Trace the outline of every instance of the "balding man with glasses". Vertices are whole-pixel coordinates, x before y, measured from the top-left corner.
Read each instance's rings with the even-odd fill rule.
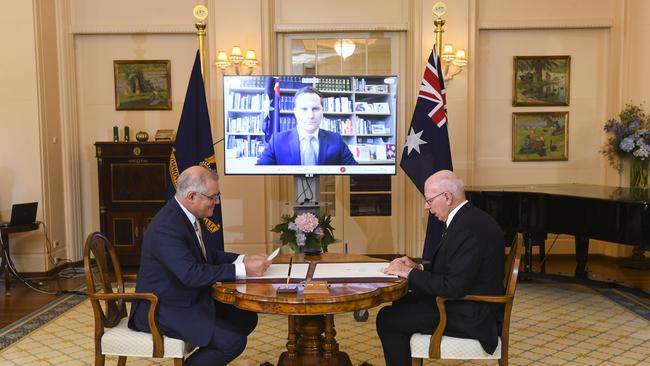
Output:
[[[435,297],[459,298],[469,294],[482,295],[502,295],[504,291],[503,285],[504,271],[504,237],[501,229],[493,218],[466,200],[463,183],[452,171],[442,170],[432,175],[426,180],[424,189],[426,209],[446,224],[446,229],[434,254],[430,268],[426,268],[407,257],[396,258],[386,269],[385,273],[407,278],[410,292],[402,299],[381,309],[376,320],[377,331],[381,340],[387,365],[411,365],[410,338],[413,333],[432,334],[440,321]],[[491,354],[496,350],[501,325],[497,323],[504,309],[500,305],[471,302],[457,302],[451,301],[446,303],[448,318],[445,334],[453,337],[478,339],[485,351]]]

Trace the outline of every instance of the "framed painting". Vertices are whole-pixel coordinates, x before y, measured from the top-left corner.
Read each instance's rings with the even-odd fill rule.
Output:
[[[514,56],[513,106],[569,106],[570,84],[570,56]]]
[[[171,95],[170,60],[114,60],[115,104],[116,110],[172,110]]]
[[[512,161],[568,161],[568,112],[522,112],[520,113],[513,113],[512,120]]]

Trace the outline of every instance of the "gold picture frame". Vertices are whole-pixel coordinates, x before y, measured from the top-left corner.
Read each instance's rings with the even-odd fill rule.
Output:
[[[172,110],[171,93],[170,60],[114,60],[115,104],[116,110]]]
[[[513,106],[568,106],[570,98],[570,71],[571,57],[567,55],[559,56],[514,56],[513,61]]]
[[[517,112],[512,114],[512,161],[564,161],[568,160],[568,138],[569,112]]]

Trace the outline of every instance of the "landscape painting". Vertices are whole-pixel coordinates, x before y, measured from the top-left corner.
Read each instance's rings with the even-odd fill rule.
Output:
[[[570,56],[514,56],[513,106],[569,106],[570,78]]]
[[[568,112],[524,112],[520,113],[513,113],[512,122],[512,161],[537,161],[568,160]]]
[[[114,60],[114,67],[115,95],[115,102],[116,110],[168,110],[172,109],[171,97],[170,74],[170,60]]]

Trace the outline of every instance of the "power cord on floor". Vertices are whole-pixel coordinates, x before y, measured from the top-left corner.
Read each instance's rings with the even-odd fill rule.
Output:
[[[38,284],[34,285],[31,281],[24,279],[18,272],[9,254],[6,246],[0,235],[0,249],[3,260],[6,266],[17,279],[26,286],[31,289],[37,292],[49,295],[60,295],[65,294],[88,295],[81,291],[73,290],[69,290],[49,291],[38,288]]]

